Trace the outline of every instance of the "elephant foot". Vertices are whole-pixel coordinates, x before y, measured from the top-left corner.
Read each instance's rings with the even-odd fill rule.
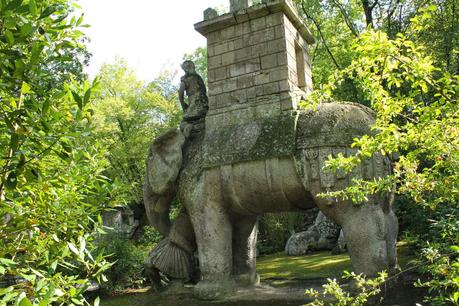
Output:
[[[198,298],[204,300],[213,300],[223,298],[229,294],[235,291],[236,286],[234,280],[230,279],[225,280],[203,280],[198,283],[194,288],[194,295]]]
[[[237,286],[243,288],[247,287],[251,287],[260,285],[260,277],[258,273],[254,272],[255,273],[250,273],[235,275],[234,278]]]

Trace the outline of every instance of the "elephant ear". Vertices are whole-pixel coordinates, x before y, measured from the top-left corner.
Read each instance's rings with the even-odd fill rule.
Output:
[[[164,195],[172,192],[182,164],[182,148],[185,142],[185,138],[181,131],[177,129],[170,129],[155,139],[150,146],[147,161],[147,174],[150,187],[153,193],[159,195]]]

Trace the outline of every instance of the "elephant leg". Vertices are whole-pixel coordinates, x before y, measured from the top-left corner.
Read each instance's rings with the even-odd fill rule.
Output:
[[[234,290],[234,282],[231,277],[232,271],[232,225],[230,221],[228,213],[221,207],[222,203],[218,198],[218,189],[212,189],[214,192],[207,196],[205,191],[209,190],[209,185],[206,186],[198,184],[194,191],[195,198],[191,202],[186,205],[195,231],[196,241],[198,249],[200,268],[202,279],[194,288],[194,293],[198,298],[205,299],[215,299],[223,296]]]
[[[354,268],[354,272],[359,273],[363,273],[369,276],[377,276],[378,272],[385,270],[389,268],[386,238],[386,220],[384,212],[378,205],[367,203],[360,207],[349,207],[348,211],[342,216],[342,227],[346,240],[350,257]],[[337,203],[338,206],[342,203]]]
[[[242,216],[238,215],[234,217],[233,228],[233,274],[238,285],[245,287],[255,285],[259,283],[259,277],[256,271],[256,252],[257,230],[257,226],[258,216]]]

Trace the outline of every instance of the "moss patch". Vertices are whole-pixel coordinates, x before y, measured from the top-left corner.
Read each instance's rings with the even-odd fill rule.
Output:
[[[271,279],[313,279],[331,277],[337,277],[341,275],[343,270],[351,270],[351,263],[348,254],[335,255],[331,255],[329,251],[325,251],[321,252],[317,252],[303,256],[288,256],[283,253],[278,253],[262,257],[258,259],[257,270],[262,280]]]
[[[352,266],[348,253],[337,255],[331,255],[330,251],[321,251],[302,256],[288,256],[283,253],[278,253],[265,256],[258,258],[257,263],[257,270],[260,275],[262,281],[270,279],[274,280],[279,279],[287,280],[300,279],[306,280],[324,278],[341,278],[344,270],[352,271]],[[401,242],[398,246],[399,263],[403,270],[410,266],[410,262],[414,259],[414,255],[405,243]]]

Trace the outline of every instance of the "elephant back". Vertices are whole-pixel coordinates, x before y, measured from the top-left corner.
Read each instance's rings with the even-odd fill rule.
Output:
[[[374,124],[375,120],[374,112],[369,108],[356,103],[344,102],[339,103],[323,103],[318,105],[316,109],[309,109],[299,111],[296,136],[297,148],[310,148],[326,146],[348,146],[353,143],[353,138],[372,133],[370,126]]]
[[[391,172],[391,166],[388,157],[376,154],[359,165],[349,174],[339,170],[335,172],[322,170],[329,156],[337,157],[340,153],[344,156],[356,155],[357,149],[351,147],[354,139],[375,133],[371,128],[375,121],[375,113],[367,107],[355,103],[343,102],[341,103],[327,103],[319,104],[316,109],[303,110],[299,112],[297,126],[295,163],[300,176],[306,189],[321,192],[345,188],[353,178],[370,180],[374,178],[383,177]]]

